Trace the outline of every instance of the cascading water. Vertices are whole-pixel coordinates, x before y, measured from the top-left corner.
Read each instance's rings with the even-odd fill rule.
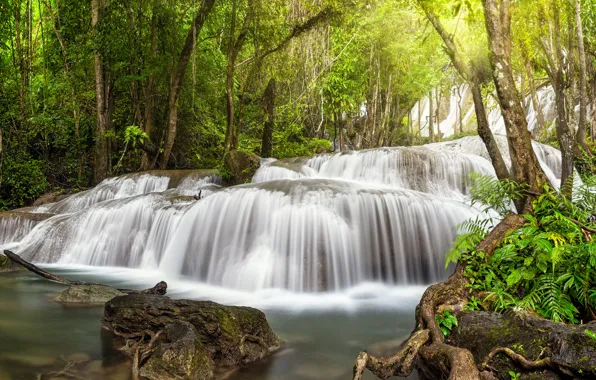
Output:
[[[253,178],[253,184],[220,189],[216,177],[202,175],[188,176],[172,181],[159,173],[121,177],[105,181],[95,189],[37,209],[61,213],[40,223],[19,242],[10,246],[32,262],[141,268],[229,289],[245,290],[286,289],[295,292],[311,292],[344,290],[368,282],[380,282],[388,284],[428,284],[446,277],[443,254],[450,246],[456,225],[479,212],[462,202],[469,190],[468,176],[473,172],[494,174],[479,138],[465,139],[419,147],[386,148],[280,161],[266,160]],[[545,167],[555,170],[560,164],[560,155],[538,143],[535,147]],[[202,199],[197,201],[190,196],[202,192]]]

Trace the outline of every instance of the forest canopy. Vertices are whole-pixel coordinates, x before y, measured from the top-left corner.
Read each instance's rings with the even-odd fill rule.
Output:
[[[87,188],[112,175],[158,168],[220,168],[225,153],[234,150],[275,158],[305,156],[328,151],[402,145],[413,145],[442,139],[441,131],[431,127],[447,114],[441,104],[464,84],[472,84],[488,108],[495,108],[495,87],[492,81],[482,1],[451,0],[305,1],[219,0],[169,1],[157,0],[1,0],[0,5],[0,125],[1,145],[0,208],[13,208],[27,205],[47,190]],[[580,97],[580,54],[576,36],[574,1],[516,1],[512,10],[512,65],[519,91],[528,97],[546,83],[559,84],[568,106]],[[592,63],[596,42],[596,18],[591,1],[580,4],[590,97],[596,81]],[[417,102],[426,96],[436,103],[434,114],[425,120],[414,114]],[[455,135],[477,133],[475,117],[456,126]],[[537,138],[559,144],[552,130],[545,125]],[[579,122],[575,114],[565,116],[576,130]]]

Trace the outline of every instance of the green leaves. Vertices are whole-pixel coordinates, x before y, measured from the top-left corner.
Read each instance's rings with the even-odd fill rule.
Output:
[[[454,327],[458,325],[458,321],[456,317],[452,314],[450,310],[446,310],[440,315],[436,315],[435,318],[439,326],[444,337],[448,337]]]
[[[469,288],[478,292],[487,292],[484,301],[490,304],[492,310],[500,312],[516,306],[526,308],[554,321],[576,323],[587,311],[596,309],[596,270],[596,244],[583,233],[577,223],[570,219],[578,220],[580,224],[587,224],[592,211],[580,198],[573,203],[546,187],[543,193],[534,202],[534,215],[523,215],[528,224],[510,233],[488,259],[484,253],[477,251],[467,235],[459,235],[453,250],[460,249],[458,259],[468,263],[463,274],[469,278]],[[487,198],[493,197],[491,191],[511,194],[510,201],[515,195],[515,187],[504,186],[496,180],[479,178],[474,185],[482,189],[474,188],[475,199],[486,206]],[[488,199],[488,203],[502,207],[506,203]],[[482,230],[474,230],[476,238],[484,237]],[[477,220],[467,222],[467,226],[474,226],[478,224]]]

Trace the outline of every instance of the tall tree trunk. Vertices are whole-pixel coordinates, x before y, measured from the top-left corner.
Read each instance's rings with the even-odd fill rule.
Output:
[[[106,133],[108,130],[108,122],[106,118],[107,105],[106,98],[103,58],[100,51],[97,43],[98,35],[98,25],[100,21],[103,4],[102,0],[91,0],[92,20],[92,24],[93,32],[95,36],[94,59],[95,83],[96,93],[97,123],[95,135],[93,180],[96,185],[108,176],[108,163],[109,157],[108,142],[106,138]]]
[[[68,59],[68,52],[65,40],[59,30],[57,23],[60,15],[58,14],[59,8],[54,11],[51,2],[44,0],[43,2],[47,9],[49,10],[53,29],[60,46],[62,54],[65,73],[69,83],[72,103],[72,109],[75,132],[77,154],[79,154],[77,173],[78,182],[81,182],[83,178],[83,153],[81,149],[80,130],[79,106],[76,94],[75,85],[71,72],[71,68]]]
[[[235,108],[234,81],[237,57],[241,50],[248,34],[250,24],[252,23],[253,8],[254,6],[251,0],[249,0],[247,13],[244,19],[242,28],[237,38],[235,38],[235,30],[237,14],[237,0],[232,0],[232,16],[230,26],[230,34],[227,57],[226,82],[227,123],[227,127],[225,145],[225,152],[237,149],[238,143],[239,131],[235,124]]]
[[[590,80],[590,135],[593,141],[596,139],[596,71],[592,64],[588,65],[588,69]]]
[[[271,78],[269,82],[265,91],[264,98],[264,108],[267,119],[265,123],[262,137],[261,152],[261,157],[266,158],[271,157],[272,145],[272,136],[274,128],[275,120],[275,108],[276,86],[276,82],[274,78]]]
[[[145,110],[144,121],[145,121],[143,129],[146,134],[149,141],[151,140],[151,135],[153,127],[154,114],[155,78],[155,74],[154,61],[157,56],[157,19],[156,10],[154,7],[151,22],[151,45],[152,69],[147,79],[145,97]],[[141,158],[141,170],[147,170],[151,169],[151,160],[147,152],[143,150]]]
[[[552,0],[551,5],[553,12],[553,24],[552,28],[553,34],[551,50],[546,43],[543,43],[543,48],[547,57],[548,63],[547,71],[555,92],[555,97],[557,113],[556,130],[562,156],[562,161],[561,184],[563,192],[570,197],[572,190],[573,179],[572,179],[574,167],[573,163],[574,153],[574,139],[570,130],[568,122],[571,118],[568,113],[573,112],[573,107],[569,108],[569,104],[566,95],[566,90],[568,83],[566,79],[564,63],[565,61],[563,47],[561,42],[560,29],[559,7],[558,0]]]
[[[578,128],[576,136],[577,145],[581,146],[586,153],[590,154],[590,151],[587,145],[586,139],[587,109],[587,77],[586,58],[583,34],[583,31],[581,15],[581,0],[575,0],[575,17],[577,36],[577,40],[579,56],[580,90],[580,108],[578,124]]]
[[[431,143],[434,142],[434,121],[433,123],[434,117],[433,97],[433,93],[432,91],[428,93],[429,105],[429,120],[428,124],[429,132],[429,140]]]
[[[458,72],[470,86],[473,96],[475,111],[478,123],[478,132],[486,147],[498,178],[503,179],[510,178],[510,174],[491,130],[490,129],[486,112],[481,93],[481,84],[483,81],[478,71],[472,63],[468,63],[460,53],[456,44],[451,34],[446,31],[442,24],[430,5],[428,0],[418,0],[419,5],[422,7],[428,19],[442,39],[445,45],[446,51],[450,58],[454,66]]]
[[[548,183],[547,178],[539,164],[532,147],[531,136],[528,130],[525,112],[521,105],[520,97],[517,91],[510,63],[511,45],[510,25],[511,23],[510,0],[483,0],[486,27],[488,35],[490,58],[497,93],[505,124],[512,165],[512,176],[516,182],[528,185],[532,192],[541,192],[543,183]],[[524,206],[521,202],[516,205],[519,212],[523,211]]]
[[[20,136],[26,131],[26,100],[25,95],[27,80],[27,66],[25,60],[25,54],[22,40],[21,25],[21,2],[17,1],[14,6],[15,28],[15,36],[17,55],[17,60],[20,74],[19,91],[19,115],[20,131],[17,136]]]
[[[472,93],[475,110],[477,117],[477,127],[479,135],[486,147],[492,162],[497,178],[502,179],[506,179],[510,176],[509,172],[493,134],[490,128],[482,95],[480,86],[476,84],[472,84],[470,88]]]
[[[538,128],[538,132],[544,131],[546,127],[546,124],[543,111],[538,98],[535,82],[533,69],[529,59],[526,58],[525,63],[526,74],[527,74],[530,93],[532,103],[536,116],[537,124]]]
[[[168,101],[168,109],[169,109],[167,130],[163,155],[161,161],[161,167],[165,169],[169,161],[169,158],[172,151],[176,135],[178,107],[178,102],[181,89],[186,70],[194,44],[194,36],[199,34],[208,16],[211,12],[214,6],[215,0],[204,0],[201,6],[196,14],[190,27],[182,50],[178,58],[178,62],[173,67],[170,77],[170,85]]]

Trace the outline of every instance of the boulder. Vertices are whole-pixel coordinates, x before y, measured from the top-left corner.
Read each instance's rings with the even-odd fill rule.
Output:
[[[498,379],[510,379],[509,371],[522,374],[521,378],[559,379],[569,376],[580,378],[596,378],[596,324],[575,325],[553,322],[528,312],[517,310],[501,314],[489,312],[467,311],[458,314],[458,327],[454,329],[449,338],[449,343],[458,347],[465,348],[471,351],[477,364],[482,363],[489,353],[497,347],[507,347],[527,359],[534,361],[540,358],[550,358],[553,364],[533,370],[525,369],[504,354],[496,354],[489,364]]]
[[[68,288],[57,295],[54,299],[55,302],[66,304],[104,304],[112,299],[116,297],[125,295],[125,294],[112,287],[103,285],[73,285]]]
[[[224,165],[228,172],[228,178],[224,178],[225,185],[236,185],[250,182],[255,173],[260,166],[260,160],[258,156],[244,152],[235,150],[228,152],[224,158]]]
[[[149,357],[147,361],[139,360],[140,372],[146,377],[158,379],[208,379],[216,369],[228,369],[258,361],[280,348],[282,342],[271,329],[263,313],[255,308],[226,306],[208,301],[174,300],[164,296],[139,294],[117,297],[106,303],[102,322],[103,328],[120,337],[137,340],[137,344],[143,344],[147,335],[152,336],[152,340],[144,349],[143,357]],[[131,342],[127,342],[127,346],[131,346]]]
[[[213,374],[213,363],[207,351],[204,347],[197,331],[191,323],[183,321],[175,321],[165,327],[156,339],[152,346],[152,354],[140,370],[140,375],[151,380],[174,380],[181,379],[204,380],[212,378]]]

